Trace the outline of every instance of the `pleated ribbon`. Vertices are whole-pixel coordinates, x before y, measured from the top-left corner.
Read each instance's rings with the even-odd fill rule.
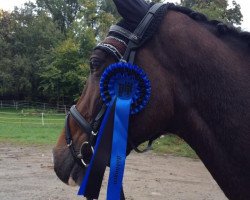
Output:
[[[98,135],[97,141],[94,150],[94,154],[88,167],[78,193],[88,198],[98,199],[102,181],[106,166],[110,165],[110,172],[108,181],[107,196],[107,200],[119,200],[121,196],[122,183],[125,165],[128,133],[129,119],[130,114],[135,114],[142,110],[145,107],[149,100],[151,88],[150,83],[145,73],[137,66],[121,62],[120,63],[116,63],[108,67],[103,74],[100,81],[100,85],[101,95],[104,103],[108,104],[108,107],[101,125]]]

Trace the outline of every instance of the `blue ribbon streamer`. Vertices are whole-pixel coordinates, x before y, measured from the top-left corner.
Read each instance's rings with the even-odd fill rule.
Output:
[[[115,101],[115,98],[113,98],[108,107],[105,113],[105,115],[102,122],[97,139],[94,151],[94,155],[92,156],[91,161],[88,167],[85,175],[81,185],[78,192],[78,195],[82,195],[85,196],[85,192],[88,181],[89,176],[95,157],[95,155],[97,151],[99,145],[102,137],[103,135],[104,129],[106,125],[107,121],[111,111],[112,106]]]
[[[151,88],[150,83],[144,71],[139,68],[128,63],[117,63],[109,66],[104,72],[100,81],[100,87],[102,99],[108,106],[108,107],[101,125],[96,144],[94,153],[78,193],[78,195],[85,195],[87,185],[90,174],[96,155],[100,143],[102,138],[105,127],[111,112],[111,108],[115,106],[113,134],[110,164],[110,170],[107,193],[107,200],[120,200],[124,170],[125,166],[129,119],[130,114],[135,114],[142,110],[145,107],[149,100]]]
[[[112,148],[109,179],[108,184],[107,196],[107,200],[119,200],[122,186],[122,183],[125,165],[126,155],[127,140],[128,130],[129,117],[130,113],[130,108],[132,99],[133,98],[124,100],[124,99],[117,98],[115,111],[114,126],[113,135]]]

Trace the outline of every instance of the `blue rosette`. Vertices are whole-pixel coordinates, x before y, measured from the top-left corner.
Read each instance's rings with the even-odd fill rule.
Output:
[[[126,151],[128,134],[129,116],[131,114],[135,114],[141,111],[147,104],[149,100],[151,91],[150,81],[147,77],[145,72],[140,68],[138,66],[123,62],[119,62],[111,65],[105,70],[101,78],[100,82],[100,86],[101,96],[104,102],[108,107],[112,106],[110,102],[115,102],[115,109],[114,122],[113,135],[111,156],[110,163],[110,171],[108,183],[107,196],[107,200],[116,200],[120,199],[121,190],[126,158]]]
[[[100,89],[102,100],[108,107],[101,125],[96,144],[93,156],[81,186],[79,190],[78,194],[87,197],[93,197],[95,196],[93,192],[87,193],[86,189],[89,185],[88,179],[96,177],[90,177],[90,172],[94,171],[92,166],[96,163],[104,162],[96,159],[98,153],[99,145],[107,138],[108,132],[113,134],[109,142],[112,146],[110,158],[110,170],[107,193],[107,200],[119,200],[121,195],[122,183],[125,165],[127,141],[128,136],[129,116],[140,112],[147,104],[149,100],[151,91],[150,81],[147,77],[145,72],[137,66],[129,63],[121,62],[110,65],[105,69],[100,80]],[[105,128],[109,120],[107,119],[112,119],[111,116],[113,117],[113,126],[112,130],[106,130]],[[111,114],[111,110],[113,110],[113,114]],[[100,191],[99,186],[98,189]]]
[[[101,78],[100,83],[100,87],[101,95],[103,102],[107,105],[109,105],[112,99],[117,97],[123,99],[127,99],[131,98],[131,107],[130,114],[135,114],[141,111],[147,104],[150,98],[151,91],[151,87],[150,82],[146,74],[142,69],[135,65],[128,63],[120,62],[111,65],[105,70]]]

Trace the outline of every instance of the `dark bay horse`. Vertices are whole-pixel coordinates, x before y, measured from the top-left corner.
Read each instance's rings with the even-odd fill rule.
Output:
[[[156,138],[165,132],[174,133],[185,140],[195,151],[228,198],[235,200],[250,200],[250,194],[250,34],[236,30],[216,21],[210,21],[203,15],[182,7],[170,5],[163,16],[160,24],[150,39],[136,51],[135,63],[145,70],[151,82],[152,92],[149,103],[142,112],[131,117],[129,129],[129,139],[136,146],[147,140]],[[92,53],[90,61],[91,72],[86,85],[76,106],[80,113],[89,122],[94,118],[100,109],[102,102],[100,95],[99,82],[104,69],[112,63],[116,63],[118,58],[104,48],[96,48]],[[71,185],[81,183],[85,171],[80,164],[76,162],[66,144],[64,129],[54,150],[54,169],[59,178],[64,182]],[[74,119],[69,118],[69,125],[72,134],[75,150],[79,150],[82,143],[88,139],[87,135],[77,124]],[[109,34],[103,43],[123,54],[128,42]],[[122,10],[123,22],[119,25],[130,31],[139,24],[133,24],[129,25],[129,17],[133,17],[128,7],[121,7],[117,4],[118,10]],[[128,150],[133,149],[128,143]]]

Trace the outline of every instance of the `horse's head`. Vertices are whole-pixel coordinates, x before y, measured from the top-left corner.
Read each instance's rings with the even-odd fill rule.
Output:
[[[136,49],[135,63],[145,71],[151,83],[151,96],[148,104],[143,111],[130,117],[128,140],[135,146],[137,146],[145,141],[154,139],[163,134],[167,128],[168,122],[173,112],[173,98],[171,90],[173,87],[170,74],[164,69],[152,53],[150,45],[146,45],[137,50]],[[118,31],[111,31],[106,39],[94,49],[90,58],[90,73],[85,87],[80,98],[77,103],[76,107],[80,114],[84,117],[87,122],[91,124],[101,110],[103,103],[101,99],[99,86],[100,82],[100,78],[103,72],[109,65],[118,61],[121,55],[125,53],[129,39]],[[71,185],[76,183],[80,184],[84,175],[85,168],[77,161],[73,154],[77,157],[81,150],[82,145],[89,140],[91,133],[81,128],[72,115],[70,115],[66,126],[58,140],[57,144],[53,151],[54,155],[54,169],[59,178],[64,182]],[[73,152],[68,148],[70,141],[65,141],[65,135],[67,135],[67,129],[70,130],[70,134],[72,139]],[[134,24],[129,28],[126,20],[119,24],[119,26],[127,30],[134,26]],[[127,146],[128,152],[133,149],[132,147],[129,142]],[[85,157],[91,157],[91,153],[84,151]],[[168,89],[162,90],[162,88],[170,88]]]
[[[150,6],[142,0],[114,0],[123,19],[116,27],[112,27],[106,39],[93,50],[90,60],[90,74],[84,90],[75,108],[71,109],[71,113],[67,118],[67,122],[54,150],[54,168],[59,178],[64,182],[70,184],[80,184],[86,169],[80,164],[91,157],[91,149],[85,141],[91,141],[92,136],[95,132],[103,115],[103,103],[101,98],[99,86],[101,76],[106,68],[111,64],[117,62],[122,58],[128,61],[132,61],[145,71],[151,83],[151,96],[148,104],[140,113],[130,116],[127,148],[129,153],[133,146],[137,146],[147,140],[151,140],[156,138],[166,131],[176,133],[185,140],[196,152],[229,199],[250,199],[248,188],[250,187],[249,168],[250,164],[249,151],[249,92],[249,55],[249,33],[243,33],[227,27],[226,31],[221,31],[221,23],[214,21],[208,21],[205,16],[188,9],[177,6],[164,5],[155,16],[151,6],[149,14],[156,17],[150,22],[150,16],[146,15],[145,19],[151,23],[148,29],[147,22],[139,23]],[[88,125],[94,121],[96,125],[92,126]],[[165,15],[166,10],[170,11]]]

